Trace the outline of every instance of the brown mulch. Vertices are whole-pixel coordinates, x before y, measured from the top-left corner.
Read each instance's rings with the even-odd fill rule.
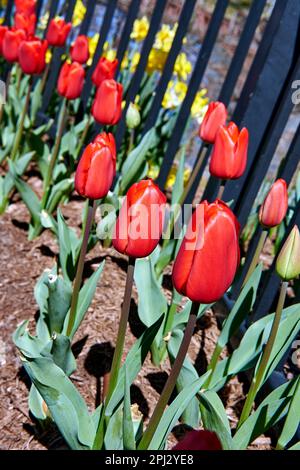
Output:
[[[2,430],[0,437],[0,449],[53,449],[64,448],[65,444],[54,426],[50,429],[42,429],[29,416],[27,401],[29,382],[22,368],[18,353],[12,341],[11,336],[18,324],[25,319],[30,319],[30,326],[34,327],[34,317],[37,312],[37,307],[33,294],[34,285],[44,269],[53,267],[58,250],[56,241],[49,231],[45,231],[36,241],[28,242],[27,237],[28,212],[21,202],[15,202],[8,209],[7,213],[0,218],[0,287],[1,293],[0,312],[0,426]],[[72,378],[91,410],[95,409],[100,400],[103,375],[108,371],[115,341],[118,321],[125,283],[126,269],[126,259],[111,249],[104,249],[98,244],[88,255],[86,275],[90,275],[104,258],[106,263],[94,300],[75,338],[75,347],[78,367]],[[137,404],[146,421],[151,414],[169,371],[168,361],[160,367],[154,367],[148,357],[131,390],[132,402]],[[199,325],[193,337],[189,353],[199,373],[203,373],[212,353],[219,332],[214,314],[208,311]],[[242,384],[235,378],[226,387],[221,397],[225,405],[230,422],[234,428],[244,399]],[[125,351],[125,355],[141,332],[141,327],[136,308],[137,295],[134,291]],[[78,200],[74,200],[62,209],[70,225],[78,228],[83,205]],[[263,437],[252,448],[267,449],[270,445],[269,439]],[[170,446],[175,444],[181,427],[177,427],[177,431],[170,439]]]

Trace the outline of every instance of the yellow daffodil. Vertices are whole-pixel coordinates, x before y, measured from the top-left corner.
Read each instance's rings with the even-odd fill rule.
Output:
[[[89,44],[90,63],[91,63],[94,56],[99,39],[99,33],[97,33],[93,36],[88,38]],[[89,63],[88,65],[90,65]]]
[[[150,52],[147,65],[146,70],[149,74],[153,73],[155,71],[162,71],[164,67],[167,57],[167,53],[161,50],[156,49],[152,48]]]
[[[4,20],[4,17],[1,17],[0,20],[0,24],[3,24]]]
[[[140,51],[139,53],[138,51],[134,53],[132,59],[131,58],[130,70],[133,74],[134,73],[138,64],[140,60]]]
[[[105,56],[107,60],[111,61],[111,62],[115,60],[117,54],[116,50],[112,49],[107,49],[109,50],[105,51],[104,56]]]
[[[39,23],[39,27],[44,30],[46,29],[48,23],[49,17],[49,12],[47,12],[41,17],[40,18]]]
[[[136,41],[139,42],[144,40],[148,33],[149,27],[149,21],[146,16],[144,16],[140,19],[136,19],[134,23],[132,32],[130,37]]]
[[[209,101],[209,98],[205,96],[207,93],[207,89],[203,89],[199,91],[198,91],[195,98],[194,102],[191,108],[191,114],[193,118],[196,118],[199,124],[201,123],[207,110]]]
[[[75,27],[79,25],[80,25],[83,20],[86,13],[86,7],[82,1],[83,0],[77,0],[75,6],[73,14],[72,23]]]
[[[178,25],[177,22],[173,27],[173,28],[169,25],[163,24],[160,30],[156,35],[154,46],[155,49],[160,50],[167,53],[170,51],[172,44],[173,40],[175,36]]]
[[[175,74],[177,75],[179,79],[186,80],[187,80],[189,74],[191,73],[192,69],[192,65],[190,61],[187,58],[186,54],[183,52],[178,55],[178,56],[175,63],[174,70]]]
[[[186,95],[187,89],[188,87],[186,83],[184,82],[179,81],[175,82],[174,81],[170,81],[163,99],[162,106],[166,109],[174,109],[178,107],[183,101]]]

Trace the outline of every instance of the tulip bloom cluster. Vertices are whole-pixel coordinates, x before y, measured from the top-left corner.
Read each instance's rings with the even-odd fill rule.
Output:
[[[226,127],[226,122],[228,113],[224,104],[220,102],[211,102],[202,122],[199,133],[200,137],[205,143],[214,144],[209,168],[211,175],[222,180],[236,179],[242,176],[246,168],[247,162],[249,135],[247,128],[239,130],[235,122],[230,122]]]
[[[0,52],[8,62],[18,62],[23,72],[30,75],[39,75],[44,71],[46,63],[45,58],[48,45],[47,41],[34,36],[36,25],[36,16],[35,11],[36,5],[36,1],[26,0],[28,1],[15,1],[15,7],[16,9],[14,26],[10,29],[5,26],[0,26]]]

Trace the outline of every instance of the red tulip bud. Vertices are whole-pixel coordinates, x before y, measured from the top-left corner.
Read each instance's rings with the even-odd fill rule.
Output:
[[[36,26],[36,16],[34,13],[30,15],[29,15],[22,13],[16,13],[15,16],[15,28],[23,30],[26,34],[27,36],[31,36],[34,35]]]
[[[213,144],[215,140],[217,132],[221,126],[225,125],[227,117],[227,110],[225,106],[222,102],[211,102],[205,115],[200,127],[200,138],[205,142]]]
[[[223,450],[219,440],[217,436],[214,432],[203,430],[192,430],[194,431],[187,432],[183,439],[181,440],[174,446],[172,450],[178,450],[182,451],[187,450],[187,451],[208,450]]]
[[[72,26],[71,23],[66,23],[64,19],[60,18],[55,18],[50,21],[49,27],[47,33],[46,38],[49,44],[49,45],[54,46],[60,47],[64,46]]]
[[[116,59],[112,61],[111,61],[104,57],[101,57],[92,75],[92,80],[96,87],[99,87],[104,80],[110,79],[114,79],[116,72],[118,64],[118,60]]]
[[[88,38],[84,35],[79,35],[74,42],[71,47],[71,56],[72,60],[82,64],[84,64],[88,61],[89,57],[89,47]]]
[[[92,113],[94,117],[97,122],[103,125],[113,125],[117,124],[121,117],[122,113],[122,100],[123,86],[115,81],[116,80],[110,79],[112,80],[104,80],[99,87],[97,91],[96,96],[92,108]]]
[[[261,224],[265,227],[269,228],[274,227],[278,225],[282,222],[286,215],[288,207],[288,198],[287,185],[284,179],[278,179],[272,186],[263,203],[261,207],[259,213],[259,220]]]
[[[116,148],[114,138],[112,134],[101,133],[94,141],[94,142],[88,145],[84,151],[77,168],[75,178],[75,187],[77,192],[83,196],[92,199],[100,199],[106,196],[111,186],[116,173]]]
[[[249,137],[248,130],[244,127],[240,132],[236,125],[232,122],[227,126],[221,126],[217,133],[211,157],[209,169],[211,174],[217,178],[224,179],[237,179],[244,173],[247,164],[248,144]]]
[[[174,264],[172,277],[174,285],[177,291],[194,301],[206,304],[212,303],[221,298],[233,282],[240,259],[239,242],[239,224],[235,216],[227,205],[219,200],[210,204],[206,201],[199,204],[193,214],[185,236],[183,240]]]
[[[35,74],[41,74],[44,70],[46,65],[45,58],[48,45],[46,40],[43,41],[38,38],[34,38],[30,40],[24,41],[20,44],[19,51],[19,63],[24,73],[32,75]]]
[[[5,33],[8,31],[8,27],[6,26],[4,26],[0,25],[0,52],[1,56],[3,54],[3,50],[2,45],[3,47],[3,41]]]
[[[113,245],[116,250],[131,257],[138,258],[142,258],[151,254],[158,244],[162,234],[166,199],[165,195],[159,189],[151,180],[143,180],[133,184],[127,193],[126,197],[119,214],[114,231],[113,238]]]
[[[18,50],[21,43],[23,41],[26,39],[26,35],[24,31],[22,30],[21,30],[12,29],[5,32],[2,44],[2,49],[3,55],[6,60],[10,62],[17,62],[18,60]]]
[[[66,61],[62,66],[58,80],[58,91],[60,95],[70,100],[78,98],[81,94],[84,83],[85,73],[84,69],[81,64],[75,62],[69,65]]]
[[[15,0],[15,8],[17,13],[22,13],[28,15],[35,13],[36,9],[36,0]]]

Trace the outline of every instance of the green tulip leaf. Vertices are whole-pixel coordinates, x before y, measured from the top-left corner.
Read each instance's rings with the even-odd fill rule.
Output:
[[[290,402],[288,411],[286,419],[282,430],[276,446],[277,449],[285,449],[294,436],[299,426],[300,420],[300,376],[296,380],[296,384],[294,392]]]
[[[73,354],[71,347],[71,343],[69,338],[63,335],[59,334],[54,334],[52,340],[52,346],[51,353],[54,363],[59,367],[65,372],[68,377],[76,370],[76,361]]]
[[[46,280],[46,284],[48,288],[48,298],[47,313],[46,318],[48,322],[49,327],[50,335],[54,333],[61,333],[64,324],[65,318],[67,314],[71,304],[72,292],[72,288],[69,282],[66,281],[60,276],[50,274]]]
[[[132,418],[131,410],[130,389],[130,383],[128,371],[126,363],[124,367],[125,384],[124,397],[123,420],[123,444],[124,450],[135,450],[135,436],[133,423]]]

